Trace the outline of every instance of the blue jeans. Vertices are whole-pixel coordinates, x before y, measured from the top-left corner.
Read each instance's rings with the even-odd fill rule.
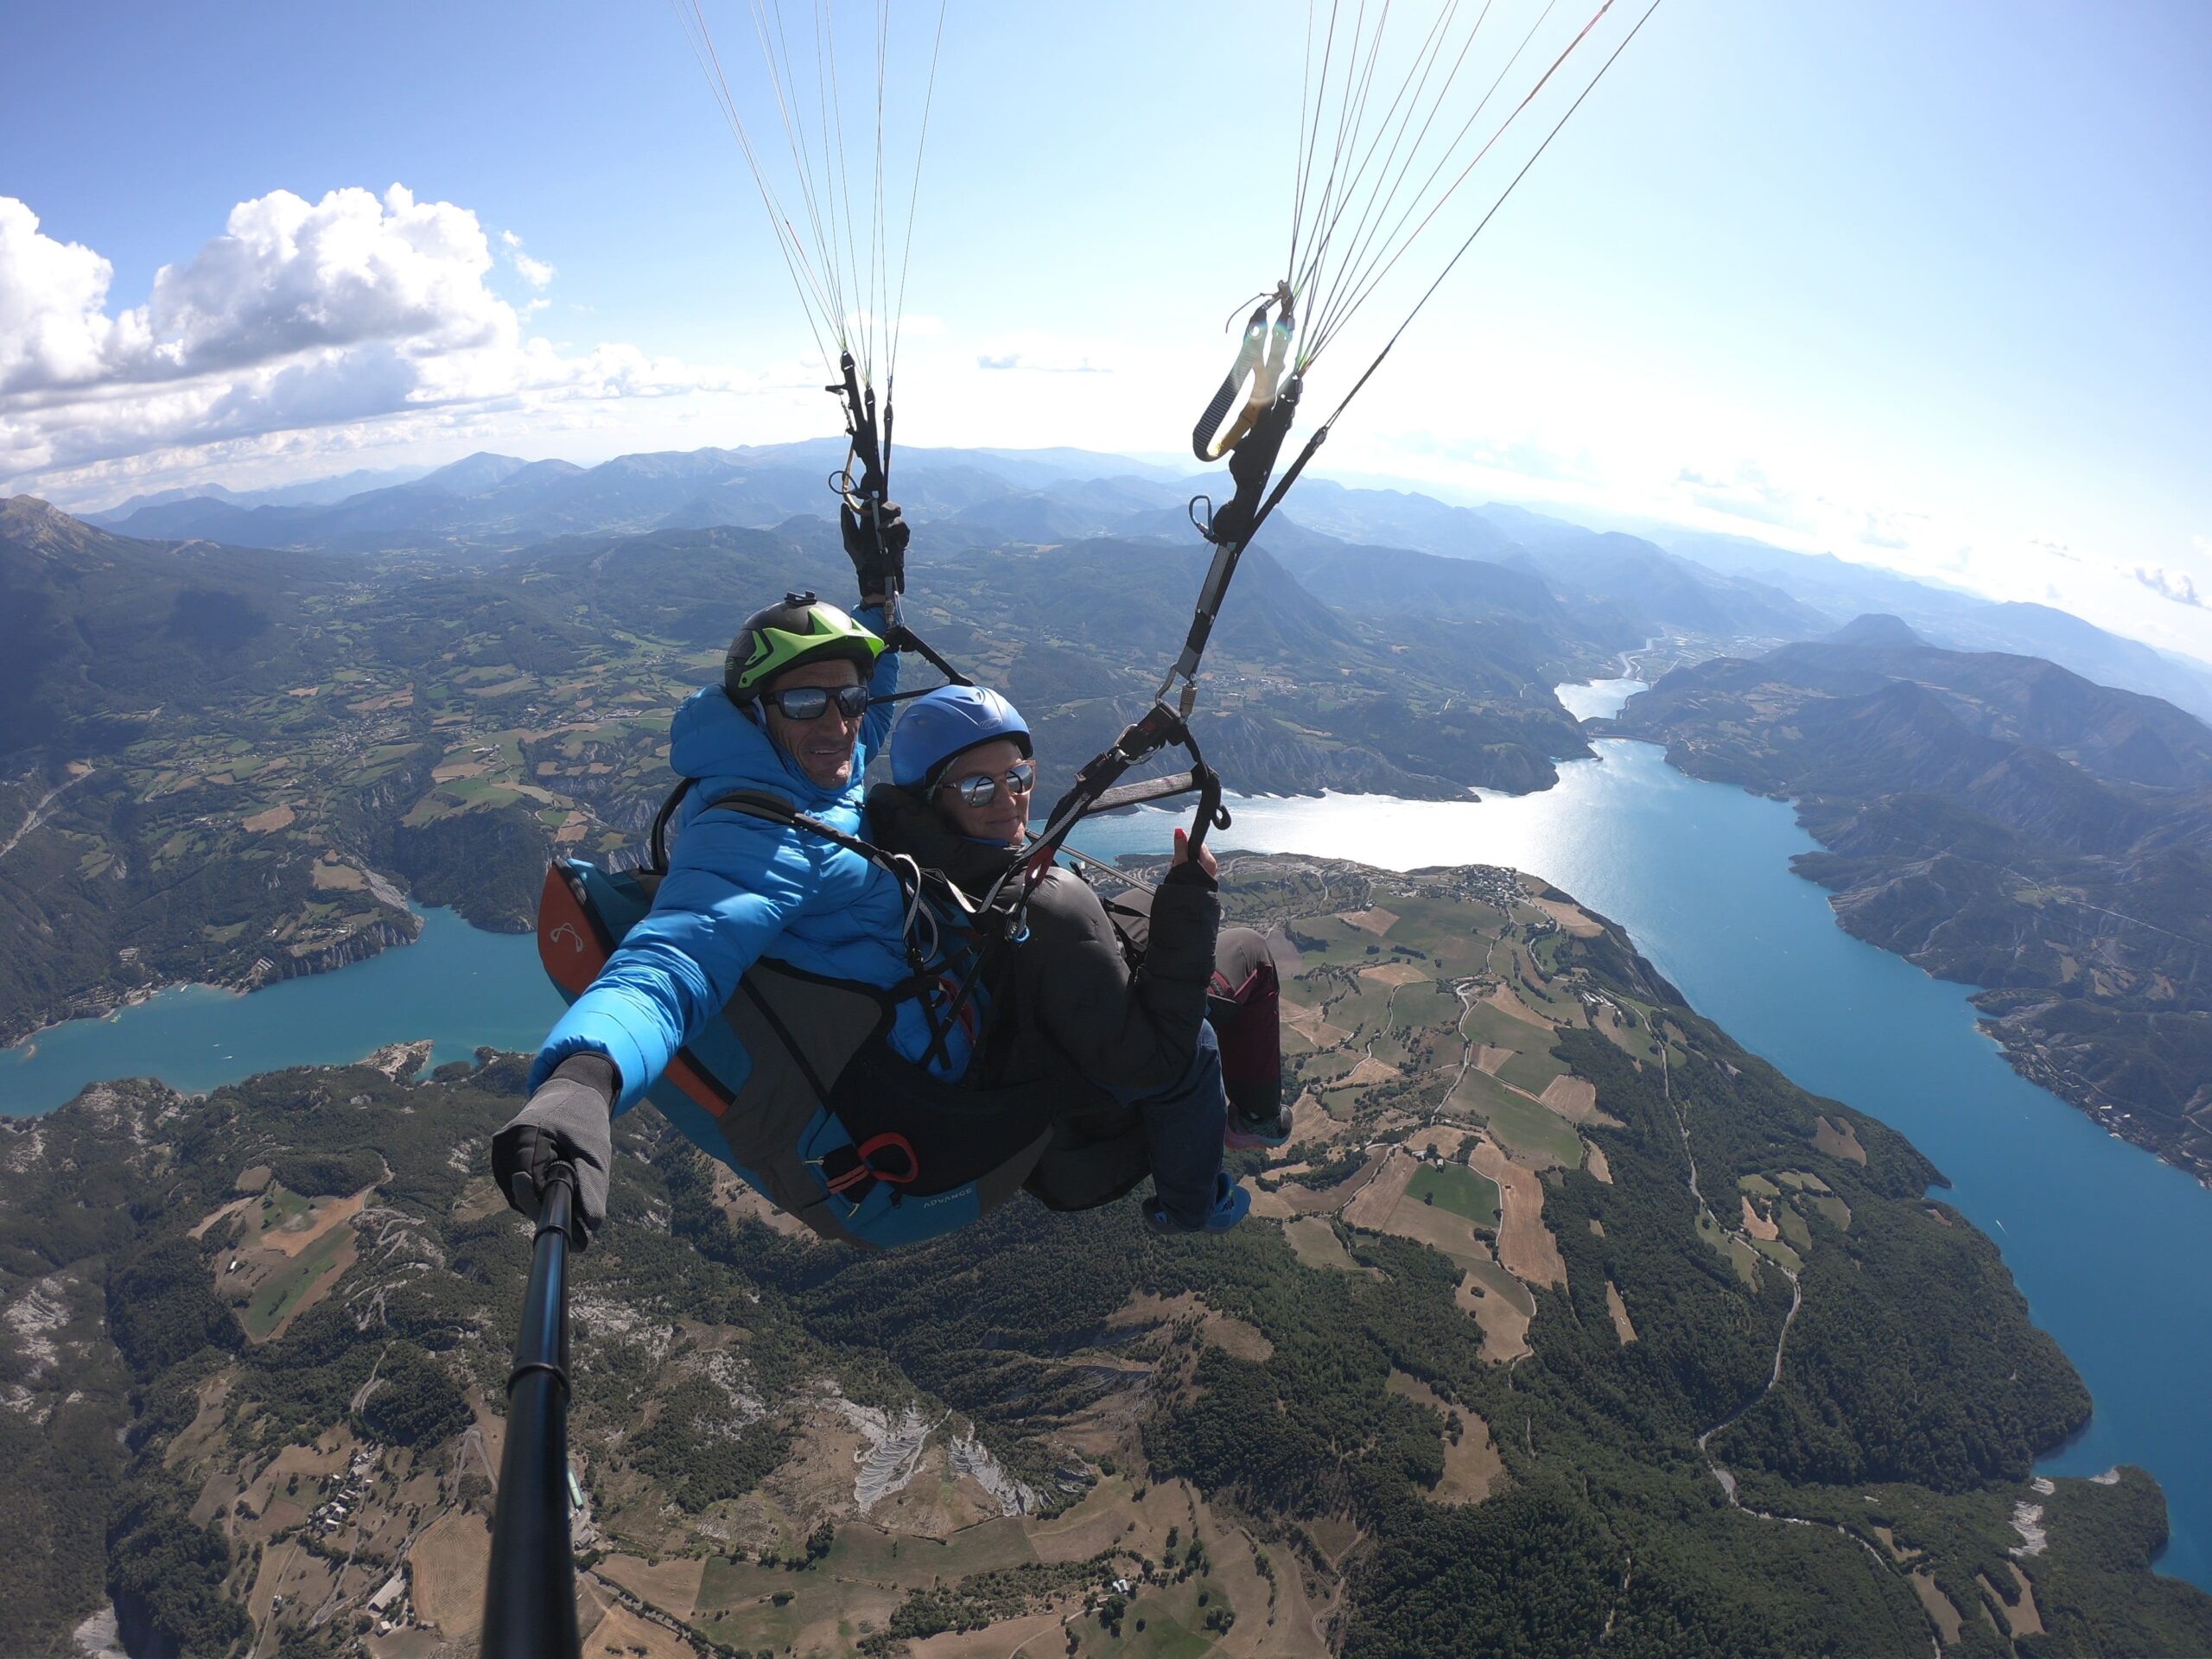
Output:
[[[1219,1049],[1211,1025],[1203,1022],[1190,1065],[1176,1081],[1158,1089],[1111,1088],[1107,1091],[1139,1111],[1159,1206],[1179,1228],[1199,1230],[1215,1207],[1217,1180],[1223,1161],[1225,1101]]]

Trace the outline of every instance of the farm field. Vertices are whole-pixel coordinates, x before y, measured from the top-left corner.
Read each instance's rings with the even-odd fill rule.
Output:
[[[1287,985],[1300,1116],[1286,1147],[1237,1154],[1254,1213],[1228,1240],[1150,1238],[1128,1211],[1060,1217],[1020,1202],[943,1249],[861,1258],[766,1226],[640,1113],[622,1126],[621,1214],[577,1264],[574,1459],[588,1653],[605,1658],[998,1659],[1123,1655],[1325,1659],[1391,1611],[1359,1598],[1385,1548],[1404,1566],[1438,1536],[1465,1542],[1547,1501],[1642,1504],[1605,1470],[1726,1539],[1756,1524],[1726,1510],[1694,1435],[1767,1385],[1797,1278],[1816,1314],[1844,1264],[1872,1276],[1903,1224],[1932,1259],[1969,1232],[1926,1202],[1894,1135],[1828,1102],[1817,1115],[1778,1082],[1739,1105],[1758,1065],[1681,1009],[1630,996],[1664,994],[1568,902],[1505,870],[1389,874],[1309,860],[1239,858],[1230,914],[1300,942]],[[480,1168],[486,1126],[513,1109],[511,1059],[417,1084],[405,1067],[276,1075],[210,1107],[247,1126],[212,1175],[168,1172],[193,1198],[170,1238],[198,1309],[241,1328],[175,1376],[151,1471],[194,1537],[220,1538],[255,1652],[303,1650],[317,1609],[336,1609],[373,1659],[450,1659],[480,1620],[486,1526],[502,1449],[503,1317],[528,1244]],[[1650,1386],[1681,1371],[1706,1390],[1639,1439],[1591,1415],[1584,1381]],[[1845,1574],[1866,1573],[1856,1539],[1875,1516],[1933,1560],[1963,1519],[1912,1530],[1888,1507],[1786,1539]],[[1704,1210],[1684,1198],[1674,1053],[1693,1057]],[[1752,1503],[1793,1513],[1826,1500],[1757,1467],[1740,1438],[1726,1452]],[[1991,1489],[1968,1565],[2002,1558],[2010,1489]],[[1954,1313],[2008,1367],[2026,1338],[1961,1303]],[[311,1158],[257,1125],[302,1122],[332,1139]],[[1600,1605],[1620,1581],[1607,1545],[1589,1568]],[[1779,1388],[1821,1326],[1797,1322]],[[2063,1585],[2037,1578],[2037,1607],[2051,1618]],[[369,1122],[329,1101],[387,1107]],[[56,1279],[28,1308],[73,1294]]]
[[[1498,1218],[1497,1185],[1462,1166],[1452,1165],[1440,1168],[1427,1165],[1418,1171],[1407,1188],[1406,1198],[1414,1202],[1432,1204],[1471,1222],[1480,1228],[1495,1229]]]

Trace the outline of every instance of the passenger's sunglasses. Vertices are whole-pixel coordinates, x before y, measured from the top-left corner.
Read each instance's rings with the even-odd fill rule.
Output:
[[[1024,761],[1015,765],[1001,776],[981,774],[941,784],[938,788],[954,791],[963,803],[972,807],[982,807],[995,800],[1002,781],[1012,794],[1027,793],[1033,786],[1036,769],[1032,762]]]
[[[859,719],[867,710],[872,700],[868,686],[854,685],[835,689],[809,686],[765,691],[763,700],[773,704],[785,718],[796,721],[808,721],[821,718],[834,700],[839,714],[847,720]]]

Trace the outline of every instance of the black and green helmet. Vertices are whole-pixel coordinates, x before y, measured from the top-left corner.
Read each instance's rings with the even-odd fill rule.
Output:
[[[776,676],[800,664],[842,658],[857,664],[864,683],[885,645],[881,639],[838,607],[818,601],[813,592],[789,592],[781,602],[760,610],[748,617],[730,646],[725,660],[723,684],[729,697],[741,702],[756,699]]]

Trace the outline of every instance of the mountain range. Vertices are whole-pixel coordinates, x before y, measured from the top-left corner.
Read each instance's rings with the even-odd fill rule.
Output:
[[[666,710],[712,669],[734,619],[792,583],[836,594],[849,579],[823,508],[842,447],[814,443],[627,456],[594,468],[486,454],[332,501],[174,500],[129,505],[113,522],[183,539],[118,534],[22,498],[0,509],[0,819],[18,825],[0,874],[2,1035],[182,977],[245,985],[335,965],[413,934],[401,887],[489,926],[524,926],[550,845],[626,856],[664,790]],[[2202,694],[2212,682],[2186,664],[2037,607],[2004,606],[1750,543],[1685,542],[1713,562],[1506,505],[1473,511],[1410,493],[1307,480],[1249,556],[1211,654],[1195,734],[1233,786],[1256,793],[1370,791],[1431,798],[1544,787],[1588,745],[1550,689],[1627,659],[1676,671],[1616,729],[1668,741],[1683,769],[1795,798],[1828,852],[1801,861],[1859,935],[1975,985],[2017,1065],[2192,1168],[2207,1156],[2196,907],[2203,727],[2181,707],[2095,681]],[[1026,708],[1049,773],[1096,753],[1148,698],[1180,639],[1207,553],[1189,524],[1191,498],[1223,486],[1079,451],[906,450],[895,464],[916,527],[909,622]],[[1933,638],[1899,616],[1834,631],[1838,603],[1869,591],[1908,601]],[[2177,922],[2145,917],[2143,901],[2172,887]],[[1982,647],[2016,638],[2050,644],[2052,658]]]
[[[1896,613],[1938,645],[2045,657],[2099,682],[2155,696],[2212,720],[2212,667],[2124,639],[2048,606],[1997,601],[1826,555],[1808,556],[1750,539],[1653,524],[1643,536],[1596,531],[1517,505],[1454,506],[1408,489],[1354,488],[1309,476],[1278,520],[1268,543],[1281,555],[1313,531],[1336,545],[1381,546],[1507,565],[1542,575],[1564,599],[1599,613],[1634,595],[1641,601],[1624,625],[1712,636],[1813,637],[1865,613]],[[848,459],[841,441],[815,440],[789,444],[623,456],[593,467],[477,454],[419,477],[343,493],[362,474],[257,493],[164,493],[86,516],[90,522],[136,537],[354,551],[510,549],[550,537],[732,525],[771,528],[794,516],[830,516],[827,480]],[[1220,473],[1185,477],[1122,457],[1083,451],[906,448],[893,460],[901,505],[926,532],[916,546],[1051,544],[1101,536],[1190,540],[1187,505],[1197,494],[1224,499],[1229,483]]]

